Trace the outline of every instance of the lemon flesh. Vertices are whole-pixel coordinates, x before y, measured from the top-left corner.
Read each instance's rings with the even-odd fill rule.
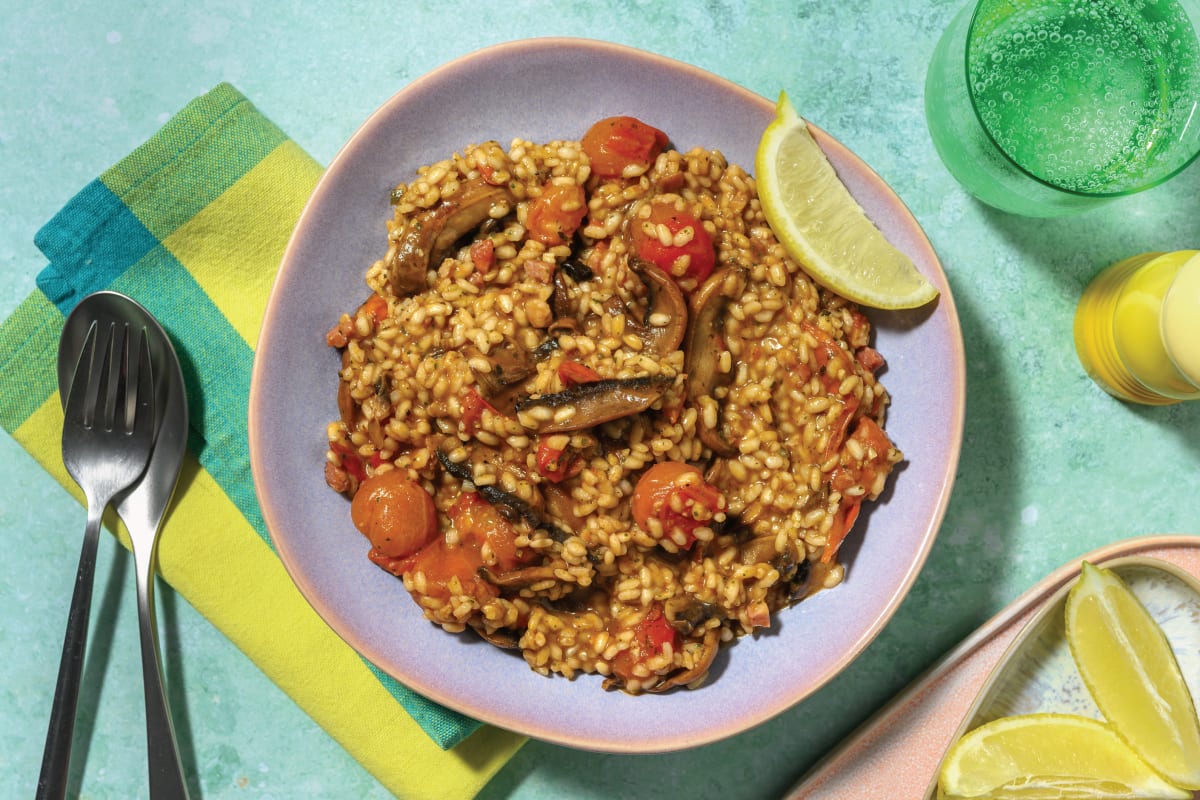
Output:
[[[986,797],[1001,800],[1071,800],[1125,800],[1132,798],[1171,800],[1191,800],[1192,794],[1163,780],[1108,725],[1089,718],[1060,714],[1032,714],[999,718],[969,732],[955,744],[946,757],[939,778],[938,797],[943,800]]]
[[[813,278],[827,288],[862,305],[885,309],[915,308],[931,301],[939,294],[907,256],[897,250],[874,225],[848,191],[784,93],[780,95],[776,108],[776,117],[763,134],[757,150],[755,164],[758,191],[764,215],[785,249]]]
[[[1192,789],[1200,789],[1200,726],[1193,701],[1165,634],[1137,598],[1114,572],[1084,562],[1080,578],[1068,596],[1066,615],[1067,639],[1079,672],[1096,703],[1111,726],[1149,764],[1171,782]]]

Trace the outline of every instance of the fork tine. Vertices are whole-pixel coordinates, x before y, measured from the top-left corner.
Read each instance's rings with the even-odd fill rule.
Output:
[[[73,375],[64,410],[65,421],[90,429],[92,424],[95,404],[88,399],[93,396],[90,391],[94,376],[96,342],[98,335],[98,323],[93,322],[88,331]]]
[[[101,383],[97,400],[101,405],[102,416],[99,425],[106,431],[114,430],[118,425],[116,419],[118,399],[123,387],[122,377],[128,358],[128,336],[127,325],[110,324]]]

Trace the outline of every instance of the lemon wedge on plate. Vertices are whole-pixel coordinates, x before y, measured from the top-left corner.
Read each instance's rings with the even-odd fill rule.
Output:
[[[1067,639],[1079,672],[1101,712],[1117,733],[1149,764],[1170,781],[1182,787],[1200,790],[1200,725],[1195,706],[1170,645],[1158,624],[1116,573],[1084,562],[1079,580],[1068,595],[1066,611]]]
[[[784,93],[780,94],[776,109],[776,117],[763,134],[756,153],[755,168],[759,196],[766,219],[789,254],[800,263],[815,280],[835,292],[862,305],[885,309],[915,308],[931,301],[938,293],[907,256],[897,250],[874,225],[848,191]]]
[[[1061,714],[1031,714],[999,718],[965,734],[948,753],[939,777],[938,800],[985,797],[1000,800],[1063,800],[1074,798],[1093,800],[1124,800],[1128,798],[1191,800],[1193,794],[1165,781],[1130,748],[1108,725],[1085,717]]]

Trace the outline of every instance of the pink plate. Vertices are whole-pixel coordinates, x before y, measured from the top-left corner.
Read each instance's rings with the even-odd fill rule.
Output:
[[[409,180],[417,167],[446,157],[470,143],[521,137],[539,141],[580,136],[596,119],[619,114],[634,115],[667,132],[681,151],[697,145],[722,150],[731,161],[752,169],[756,144],[773,115],[773,102],[691,66],[625,47],[578,39],[538,39],[491,47],[453,62],[408,85],[368,119],[330,165],[305,209],[284,257],[265,316],[253,374],[249,411],[251,456],[258,498],[275,547],[300,590],[327,623],[367,659],[414,690],[438,702],[489,723],[556,743],[609,752],[657,752],[696,746],[736,734],[781,713],[826,683],[864,649],[893,614],[924,562],[946,508],[961,445],[965,371],[960,327],[946,278],[921,228],[895,194],[852,153],[815,127],[813,133],[860,204],[897,247],[906,252],[942,293],[936,305],[915,312],[868,314],[876,327],[876,346],[889,361],[882,379],[894,397],[886,428],[908,460],[881,501],[865,516],[845,550],[848,569],[846,583],[780,614],[772,630],[723,651],[703,688],[643,698],[602,691],[596,676],[547,679],[530,671],[521,658],[469,636],[451,636],[424,620],[400,582],[366,560],[366,543],[351,526],[347,502],[323,484],[324,427],[338,416],[335,395],[338,355],[324,344],[324,335],[340,315],[365,300],[364,272],[384,251],[389,192],[396,183]]]
[[[1021,640],[1044,612],[1061,613],[1064,592],[1078,577],[1082,560],[1104,567],[1130,563],[1160,565],[1200,581],[1200,537],[1191,534],[1141,537],[1120,541],[1074,559],[1043,579],[973,633],[851,735],[798,782],[787,795],[786,800],[823,800],[846,797],[882,797],[933,798],[941,762],[996,674],[1019,650]],[[1030,708],[1015,713],[1046,711],[1089,714],[1072,708]],[[1187,673],[1194,688],[1198,679],[1196,673]]]

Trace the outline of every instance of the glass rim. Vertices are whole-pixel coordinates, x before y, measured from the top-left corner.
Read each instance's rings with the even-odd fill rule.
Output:
[[[963,67],[968,97],[972,111],[980,127],[994,147],[1020,174],[1054,191],[1071,196],[1088,199],[1116,198],[1141,192],[1159,185],[1176,176],[1200,157],[1200,138],[1192,151],[1179,165],[1160,176],[1132,187],[1116,191],[1087,192],[1068,188],[1036,175],[1021,164],[997,141],[990,128],[984,121],[976,101],[976,93],[970,74],[972,37],[985,5],[1004,0],[977,0],[967,27],[963,49]],[[1200,112],[1200,97],[1193,104],[1193,116]],[[1193,28],[1196,32],[1200,42],[1200,31]]]

